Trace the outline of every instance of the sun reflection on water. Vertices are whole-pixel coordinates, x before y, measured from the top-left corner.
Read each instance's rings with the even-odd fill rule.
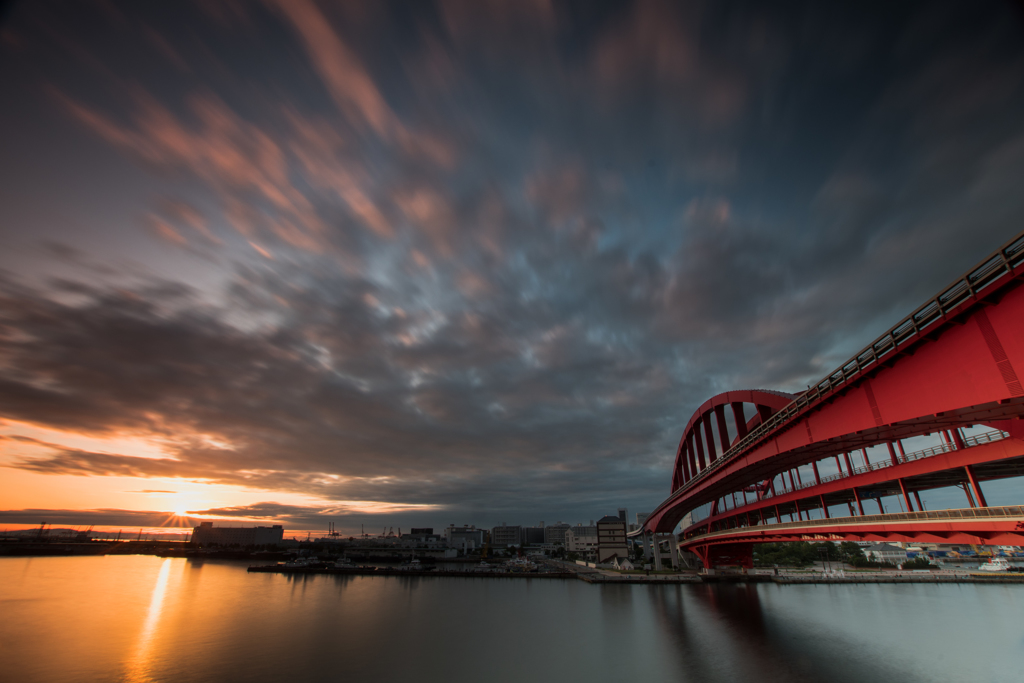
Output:
[[[123,680],[129,683],[140,683],[153,680],[149,674],[151,657],[157,628],[162,612],[172,561],[169,557],[163,561],[154,587],[150,603],[134,654],[127,662],[126,673]]]

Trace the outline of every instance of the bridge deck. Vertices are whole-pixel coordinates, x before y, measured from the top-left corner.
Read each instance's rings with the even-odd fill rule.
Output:
[[[759,542],[845,540],[893,541],[982,544],[1024,545],[1024,506],[957,509],[906,513],[897,513],[801,521],[743,527],[692,536],[680,542],[681,548],[690,550],[697,546]]]
[[[702,519],[683,531],[684,536],[722,524],[735,525],[788,515],[798,515],[838,506],[861,507],[878,498],[909,492],[968,484],[968,478],[965,467],[970,466],[979,483],[1007,477],[1024,475],[1024,441],[1007,438],[1003,432],[991,432],[967,440],[966,448],[938,447],[894,457],[893,461],[880,461],[821,479],[820,483],[811,481],[792,489],[784,489],[768,492],[759,499]]]

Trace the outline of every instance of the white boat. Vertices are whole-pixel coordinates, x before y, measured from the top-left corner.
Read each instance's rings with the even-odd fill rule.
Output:
[[[1004,572],[1010,570],[1011,566],[1008,560],[1003,557],[992,557],[987,563],[982,564],[978,567],[979,571],[994,572]]]

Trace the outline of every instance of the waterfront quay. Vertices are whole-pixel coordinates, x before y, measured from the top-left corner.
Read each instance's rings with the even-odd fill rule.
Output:
[[[835,585],[870,584],[945,584],[962,583],[985,584],[1024,584],[1024,574],[985,574],[966,571],[907,571],[853,572],[782,571],[764,570],[745,573],[739,572],[700,573],[694,572],[622,572],[592,568],[559,561],[544,561],[538,569],[531,571],[510,571],[499,567],[462,569],[358,566],[344,567],[290,566],[286,564],[248,566],[248,573],[270,573],[298,575],[383,576],[497,579],[574,579],[590,584],[736,584],[769,583],[780,585],[830,584]]]
[[[269,573],[313,575],[373,576],[457,577],[462,578],[500,578],[511,579],[520,578],[565,579],[575,578],[572,572],[564,571],[539,570],[530,572],[524,571],[509,571],[493,569],[416,569],[401,567],[327,567],[287,566],[282,564],[277,565],[250,566],[247,571],[251,573]]]

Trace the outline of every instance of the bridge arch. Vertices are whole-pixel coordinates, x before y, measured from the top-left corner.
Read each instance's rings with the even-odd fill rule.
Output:
[[[685,427],[678,446],[673,470],[672,485],[673,493],[684,485],[699,472],[723,455],[734,442],[745,437],[748,432],[791,403],[797,396],[779,391],[758,389],[723,392],[707,400],[696,410]],[[729,438],[725,410],[727,405],[732,412],[737,431],[735,438]],[[752,404],[753,414],[748,420],[744,404]],[[712,420],[718,431],[718,442],[720,446],[716,446]]]

